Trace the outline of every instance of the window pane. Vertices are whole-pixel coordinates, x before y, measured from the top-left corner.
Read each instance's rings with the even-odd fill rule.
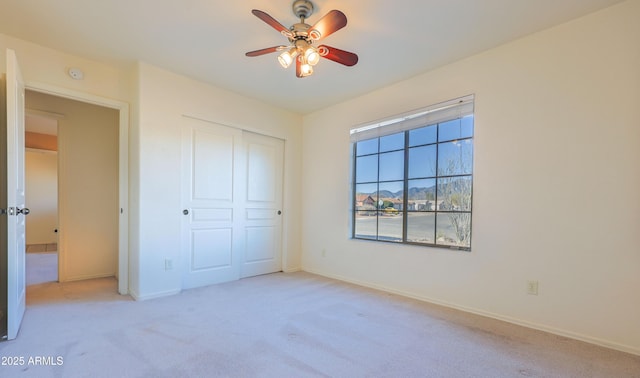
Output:
[[[379,181],[385,181],[402,180],[404,176],[404,151],[395,151],[397,152],[381,153],[379,156],[379,161],[380,166],[379,173]]]
[[[376,239],[377,235],[377,211],[357,211],[355,218],[355,237],[360,238],[372,239]]]
[[[438,196],[439,210],[448,211],[471,211],[472,181],[471,176],[464,176],[462,177],[451,177],[438,179]]]
[[[377,153],[378,151],[378,138],[373,139],[365,140],[357,142],[356,151],[357,156],[367,155],[370,154]]]
[[[437,125],[432,125],[409,131],[409,147],[420,145],[436,143],[437,141]]]
[[[445,122],[439,124],[439,128],[438,141],[442,142],[443,141],[455,140],[458,139],[471,137],[473,134],[473,116],[468,116],[466,117],[457,119]]]
[[[464,117],[461,119],[461,138],[472,137],[474,133],[474,117],[473,115],[469,115]]]
[[[388,212],[382,211],[378,219],[378,240],[393,241],[402,241],[403,233],[402,229],[403,225],[403,218],[402,213],[392,212]]]
[[[356,210],[373,210],[377,209],[377,204],[378,200],[377,193],[377,183],[372,184],[360,184],[356,185],[356,191],[355,206]]]
[[[438,144],[438,175],[451,175],[470,174],[472,173],[473,155],[473,142],[469,139],[460,141],[456,141]]]
[[[352,147],[356,150],[354,175],[355,195],[353,199],[354,216],[353,237],[373,240],[470,249],[474,142],[474,116],[470,115],[441,123],[425,125],[401,132],[389,131],[395,133],[357,142]],[[382,135],[390,129],[381,129]]]
[[[386,136],[380,138],[380,152],[392,151],[402,149],[404,148],[404,132],[399,133]]]
[[[356,158],[356,183],[369,182],[373,182],[378,181],[378,154],[374,155],[370,155]]]
[[[435,191],[436,179],[423,179],[421,180],[409,180],[408,185],[408,210],[413,211],[435,211]]]
[[[409,178],[432,177],[436,177],[436,167],[437,149],[436,145],[430,145],[428,146],[409,148]]]
[[[407,222],[407,241],[410,242],[435,244],[434,235],[435,237],[435,213],[417,212],[409,212]]]
[[[437,219],[436,244],[464,247],[470,248],[471,222],[471,213],[437,213]]]
[[[387,182],[379,184],[379,196],[378,205],[379,209],[384,210],[388,212],[394,211],[402,211],[403,205],[403,200],[404,196],[403,187],[404,183],[401,181],[394,182]]]

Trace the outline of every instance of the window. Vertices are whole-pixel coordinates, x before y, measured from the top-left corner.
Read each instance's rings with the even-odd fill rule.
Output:
[[[353,209],[352,238],[445,247],[469,250],[471,245],[471,229],[474,119],[473,110],[473,96],[467,96],[395,118],[350,130],[354,155],[352,203]]]

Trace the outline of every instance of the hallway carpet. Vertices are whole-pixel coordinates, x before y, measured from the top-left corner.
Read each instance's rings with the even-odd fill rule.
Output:
[[[36,253],[26,253],[26,284],[27,286],[49,282],[56,282],[58,279],[58,252],[38,252]]]

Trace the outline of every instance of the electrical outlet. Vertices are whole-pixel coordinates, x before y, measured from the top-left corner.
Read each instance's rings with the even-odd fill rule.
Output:
[[[538,281],[527,281],[527,294],[532,295],[538,295]]]
[[[174,269],[173,268],[173,261],[170,259],[165,259],[165,269],[166,271]]]

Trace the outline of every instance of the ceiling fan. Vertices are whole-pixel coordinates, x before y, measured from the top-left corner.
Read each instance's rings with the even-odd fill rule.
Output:
[[[340,10],[331,10],[312,26],[304,22],[314,12],[313,4],[307,0],[295,0],[292,7],[293,12],[301,21],[287,28],[265,12],[256,9],[252,10],[253,14],[288,38],[289,46],[281,45],[248,52],[245,56],[252,57],[259,56],[270,53],[282,51],[278,58],[279,63],[286,69],[295,61],[297,78],[309,77],[313,72],[313,68],[322,57],[347,66],[353,66],[359,61],[356,54],[326,45],[313,46],[314,42],[327,37],[347,25],[347,17]]]

